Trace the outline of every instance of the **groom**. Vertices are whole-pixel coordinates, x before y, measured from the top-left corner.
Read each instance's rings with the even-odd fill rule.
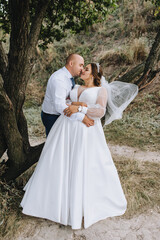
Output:
[[[44,100],[42,106],[41,118],[46,130],[46,135],[48,135],[50,130],[57,119],[63,112],[68,106],[66,104],[66,100],[71,90],[74,86],[75,84],[74,77],[79,76],[80,76],[84,69],[84,61],[83,57],[79,55],[74,53],[75,54],[71,54],[67,57],[65,66],[52,74],[48,81]],[[72,114],[70,118],[73,120],[77,120],[82,122],[87,126],[92,126],[94,125],[94,121],[86,116],[84,113],[79,112],[75,114]]]

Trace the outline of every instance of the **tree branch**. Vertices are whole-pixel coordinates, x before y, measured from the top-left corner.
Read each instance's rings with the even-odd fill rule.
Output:
[[[31,48],[31,52],[32,50],[32,48],[36,47],[37,41],[38,43],[38,38],[40,33],[41,27],[45,12],[46,12],[48,5],[50,1],[51,0],[39,0],[37,6],[36,12],[32,23],[29,36],[28,47]]]
[[[141,84],[141,83],[145,77],[148,71],[152,72],[152,71],[156,69],[154,69],[160,54],[160,28],[157,34],[154,42],[151,49],[148,57],[146,61],[144,71],[142,76],[137,80],[136,84]]]
[[[9,166],[7,170],[5,172],[1,177],[2,181],[3,180],[5,179],[8,183],[11,179],[12,180],[16,178],[26,171],[28,169],[35,163],[39,160],[40,155],[44,145],[44,143],[43,143],[39,145],[31,148],[31,150],[27,156],[26,160],[25,162],[21,162],[19,168],[15,168],[14,166],[10,165]]]
[[[4,78],[8,64],[8,58],[6,54],[5,53],[4,49],[2,45],[2,43],[0,40],[0,75],[1,73],[3,80]]]
[[[134,82],[134,81],[138,76],[139,78],[139,75],[143,73],[145,65],[145,63],[142,63],[133,68],[128,72],[121,77],[117,79],[116,80],[124,82],[130,82],[130,83]]]
[[[30,19],[29,10],[29,0],[22,0],[24,1],[18,0],[10,0],[9,3],[10,18],[11,26],[10,43],[10,47],[8,57],[9,64],[8,65],[8,73],[4,82],[4,86],[8,95],[12,102],[16,110],[17,99],[19,98],[19,93],[18,91],[20,87],[22,80],[24,76],[24,69],[26,65],[26,54],[25,50],[27,45]],[[21,92],[25,91],[21,89]]]
[[[156,63],[160,53],[160,28],[157,34],[154,42],[151,49],[148,57],[146,61],[144,72],[144,76],[148,70],[151,69],[151,72],[154,68],[155,64]]]

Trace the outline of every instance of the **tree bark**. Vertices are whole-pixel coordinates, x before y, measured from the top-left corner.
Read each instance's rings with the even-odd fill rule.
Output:
[[[151,49],[148,57],[145,63],[145,66],[143,74],[137,81],[136,84],[138,84],[140,86],[144,84],[146,84],[147,80],[152,79],[155,75],[157,71],[159,71],[158,69],[156,72],[156,64],[157,64],[160,53],[160,28],[157,34],[154,42]]]
[[[35,163],[39,160],[39,157],[43,148],[44,144],[45,143],[43,143],[39,145],[31,148],[29,153],[26,156],[26,160],[23,164],[21,161],[19,168],[18,168],[13,165],[11,165],[9,164],[7,169],[3,175],[2,174],[1,179],[6,181],[9,182],[11,180],[15,179],[28,169]]]
[[[5,142],[3,134],[1,128],[0,131],[0,159],[6,150],[7,148],[7,146]]]
[[[4,83],[0,80],[0,139],[1,143],[0,152],[1,156],[7,148],[8,161],[7,162],[7,170],[2,177],[8,181],[17,177],[25,171],[29,167],[37,161],[41,152],[43,144],[37,147],[30,147],[28,136],[27,122],[22,109],[25,98],[25,92],[27,84],[34,62],[35,49],[37,44],[43,18],[49,2],[49,0],[43,0],[37,1],[37,7],[33,21],[30,28],[29,4],[29,0],[10,0],[9,2],[11,25],[10,47],[8,59],[8,62],[1,43],[0,46],[0,63],[3,63],[0,67],[0,72],[3,78]]]
[[[141,76],[139,75],[143,73],[145,67],[145,63],[142,63],[133,68],[128,72],[121,77],[117,79],[115,79],[119,81],[133,83],[137,77]]]
[[[160,53],[160,29],[157,34],[154,42],[151,49],[147,59],[146,62],[140,64],[135,67],[121,77],[117,79],[116,80],[124,82],[128,82],[137,84],[140,87],[148,82],[152,80],[159,71],[159,69],[156,69],[156,66],[159,59]],[[139,78],[138,79],[138,80],[135,79]],[[140,76],[141,75],[143,76]]]
[[[6,150],[7,149],[7,145],[6,145],[2,129],[1,122],[0,123],[0,158],[1,158],[3,154]],[[0,79],[0,121],[2,117],[3,118],[2,114],[1,109],[4,108],[3,103],[4,96],[3,95],[3,82],[1,76]]]
[[[6,71],[7,69],[8,63],[8,59],[7,55],[6,55],[2,45],[2,43],[0,40],[0,73],[2,76],[3,79],[5,76]]]
[[[8,157],[10,158],[11,164],[16,166],[18,167],[20,159],[23,161],[24,159],[23,149],[23,145],[22,138],[18,130],[17,123],[16,121],[14,108],[12,103],[5,91],[4,88],[1,88],[0,91],[0,116],[0,124],[2,132],[4,136],[5,142],[7,146],[8,152]]]

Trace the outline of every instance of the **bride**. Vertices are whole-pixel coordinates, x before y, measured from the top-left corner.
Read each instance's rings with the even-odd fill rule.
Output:
[[[117,83],[112,85],[107,83],[102,76],[102,70],[99,64],[92,63],[87,65],[81,77],[85,81],[85,86],[76,85],[70,93],[70,98],[72,103],[58,119],[52,128],[48,136],[36,168],[33,174],[24,188],[25,192],[21,205],[23,209],[22,213],[37,217],[45,218],[64,225],[69,225],[74,229],[80,229],[82,225],[82,220],[84,220],[84,228],[87,228],[98,221],[109,217],[118,216],[124,214],[127,204],[120,182],[119,177],[106,142],[100,119],[105,115],[105,125],[121,117],[123,111],[126,107],[133,99],[137,93],[137,88],[135,85],[122,83],[123,87],[116,86]],[[80,121],[73,121],[68,117],[72,114],[77,114],[78,111],[81,111],[94,120],[94,126],[88,127]],[[134,86],[134,91],[132,88],[132,94],[126,95],[124,100],[124,94],[127,85]],[[121,93],[123,94],[123,98],[119,98]],[[119,104],[121,99],[123,99],[123,103]],[[117,99],[117,105],[114,103]],[[122,91],[119,91],[121,87]]]

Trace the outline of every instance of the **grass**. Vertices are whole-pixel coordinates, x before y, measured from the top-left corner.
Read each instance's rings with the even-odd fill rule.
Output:
[[[128,205],[127,210],[124,216],[127,217],[132,217],[133,215],[143,213],[150,209],[157,208],[157,210],[160,206],[160,164],[158,163],[144,162],[133,161],[129,159],[125,159],[125,161],[123,157],[123,159],[119,159],[115,161],[116,167],[117,167],[124,192],[127,199]]]
[[[104,130],[106,137],[107,141],[121,145],[127,145],[133,147],[137,147],[143,150],[151,150],[155,151],[159,149],[160,123],[160,118],[159,109],[160,109],[159,105],[160,91],[159,81],[158,78],[154,88],[155,89],[152,93],[152,89],[148,92],[141,92],[137,97],[134,102],[128,107],[126,112],[123,114],[123,118],[121,120],[115,121],[109,125],[105,126]]]
[[[14,235],[14,232],[16,229],[17,224],[16,224],[20,218],[20,216],[21,212],[19,207],[20,201],[22,197],[22,191],[17,188],[13,182],[11,185],[9,185],[0,181],[0,209],[1,207],[0,216],[0,237],[4,237],[10,230]]]
[[[140,113],[138,112],[133,115],[133,112],[129,112],[125,114],[124,115],[122,120],[119,120],[114,122],[110,125],[105,127],[105,129],[104,129],[107,141],[111,142],[115,144],[123,145],[127,145],[133,147],[137,147],[143,150],[147,150],[149,149],[155,151],[155,150],[159,150],[159,126],[158,122],[154,119],[153,118],[151,114],[156,112],[152,111],[152,113],[144,115],[144,111]],[[160,121],[160,116],[158,117]]]
[[[142,37],[138,39],[136,38],[129,43],[125,44],[121,46],[120,47],[105,51],[103,49],[103,51],[99,53],[98,58],[100,63],[103,63],[103,67],[113,65],[121,65],[128,64],[128,65],[137,63],[145,60],[148,55],[149,51],[148,42],[147,43],[147,38],[143,37]]]
[[[29,132],[29,136],[33,138],[35,137],[37,137],[35,138],[40,137],[45,135],[45,130],[41,120],[41,107],[29,107],[31,108],[26,108],[24,109],[24,113],[27,119],[28,126],[29,126],[28,130]]]

